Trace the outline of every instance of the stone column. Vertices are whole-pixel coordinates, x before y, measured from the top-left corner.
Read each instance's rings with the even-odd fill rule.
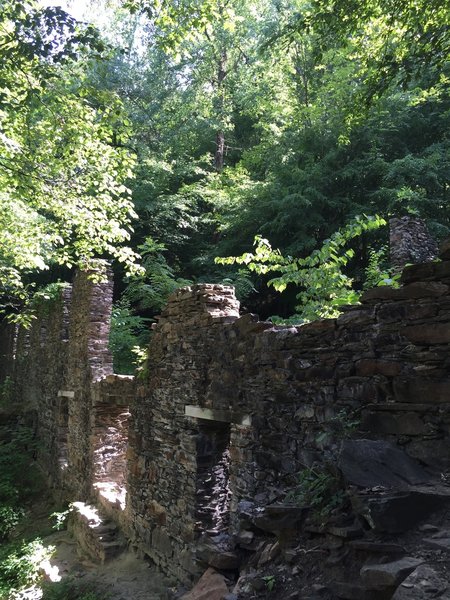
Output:
[[[390,236],[390,259],[391,265],[395,272],[400,272],[406,264],[410,263],[414,264],[433,260],[437,255],[437,246],[435,241],[431,236],[425,223],[422,219],[416,218],[409,216],[405,216],[400,218],[393,218],[389,220]]]
[[[153,333],[149,353],[147,381],[141,385],[132,410],[128,456],[128,495],[129,501],[128,508],[136,545],[166,572],[180,580],[186,581],[199,574],[199,567],[193,559],[193,547],[197,534],[196,525],[197,493],[197,445],[200,432],[199,419],[225,420],[230,412],[230,398],[225,387],[212,394],[210,369],[213,355],[226,355],[225,332],[239,316],[239,304],[231,287],[218,285],[201,284],[176,291],[170,298]]]
[[[112,302],[112,274],[108,268],[104,281],[97,282],[91,277],[97,273],[77,271],[74,279],[72,301],[70,314],[66,388],[69,397],[68,436],[67,440],[68,464],[66,483],[71,493],[76,495],[73,500],[85,500],[90,496],[93,472],[93,450],[91,434],[92,414],[93,406],[91,385],[95,382],[113,373],[112,358],[108,348]]]

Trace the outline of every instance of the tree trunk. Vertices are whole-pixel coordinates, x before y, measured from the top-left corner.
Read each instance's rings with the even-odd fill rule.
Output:
[[[224,132],[221,130],[216,133],[216,147],[214,163],[215,170],[219,173],[221,173],[224,167],[225,142],[225,137]]]
[[[218,100],[217,105],[218,118],[219,122],[223,120],[224,104],[224,96],[223,83],[227,73],[226,69],[227,63],[227,53],[225,48],[221,53],[218,61],[217,76],[217,96]],[[221,173],[224,167],[225,145],[225,134],[222,128],[216,132],[216,148],[214,162],[215,170],[219,173]]]

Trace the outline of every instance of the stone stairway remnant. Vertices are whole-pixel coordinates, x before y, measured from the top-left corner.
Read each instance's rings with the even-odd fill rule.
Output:
[[[98,508],[93,505],[82,502],[75,502],[71,505],[73,509],[69,518],[69,530],[77,542],[81,553],[86,556],[94,562],[102,564],[118,555],[125,549],[126,545],[125,539],[116,524],[106,517],[103,514]]]

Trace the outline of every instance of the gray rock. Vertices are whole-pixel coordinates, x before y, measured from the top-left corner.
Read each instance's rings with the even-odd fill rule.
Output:
[[[450,600],[450,584],[447,578],[441,575],[427,565],[422,565],[417,568],[400,584],[391,600],[429,600],[432,598],[439,598],[439,600]]]
[[[385,555],[392,554],[405,554],[405,548],[398,544],[391,543],[375,542],[364,540],[355,540],[349,542],[349,545],[356,550],[373,554],[381,554]]]
[[[203,575],[191,591],[187,594],[183,596],[181,600],[223,600],[225,595],[229,593],[224,577],[212,569],[210,567]]]
[[[402,489],[410,485],[422,484],[430,481],[431,477],[418,463],[397,447],[388,442],[362,439],[358,440],[345,440],[343,444],[338,463],[344,477],[348,483],[362,487],[369,487],[382,486],[395,489]]]
[[[355,538],[362,537],[363,533],[363,530],[359,523],[355,523],[347,526],[331,526],[327,528],[328,533],[338,537],[350,540]]]
[[[229,542],[228,537],[222,540],[220,537],[216,539],[212,539],[205,535],[199,542],[197,546],[196,553],[197,559],[209,566],[221,570],[234,570],[238,568],[239,564],[239,559],[236,553],[229,548]]]
[[[357,495],[352,498],[352,502],[355,512],[363,517],[375,531],[394,533],[400,533],[410,529],[427,516],[450,502],[450,490],[437,486],[425,486],[411,489],[410,491],[368,495]]]
[[[432,547],[448,552],[450,552],[450,532],[440,532],[444,535],[436,535],[429,538],[423,538],[423,542]]]
[[[363,566],[360,571],[361,578],[365,586],[369,589],[377,589],[387,587],[396,587],[414,570],[424,562],[422,560],[410,557],[404,557],[399,560],[387,563],[368,565]]]
[[[237,534],[236,539],[236,540],[239,546],[245,547],[249,545],[253,542],[255,535],[254,533],[248,530],[242,530]]]
[[[309,509],[305,507],[283,505],[271,505],[267,506],[260,512],[255,514],[252,520],[253,525],[261,530],[276,534],[287,531],[295,532],[299,525],[304,519]]]
[[[329,587],[330,591],[338,598],[344,600],[379,600],[379,591],[369,590],[359,583],[334,581]]]
[[[281,551],[280,545],[277,541],[273,544],[270,543],[266,544],[260,555],[258,562],[258,568],[260,568],[276,559],[280,555]]]

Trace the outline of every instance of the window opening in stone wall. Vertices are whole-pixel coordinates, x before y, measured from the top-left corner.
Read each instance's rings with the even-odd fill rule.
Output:
[[[126,455],[128,443],[128,420],[130,415],[128,406],[105,403],[96,404],[95,411],[94,440],[94,487],[97,491],[101,500],[105,500],[116,508],[124,510],[126,502]]]
[[[206,532],[211,535],[217,535],[228,530],[230,504],[229,469],[230,423],[211,421],[199,419],[199,431],[197,439],[196,521],[196,529],[199,534]]]

